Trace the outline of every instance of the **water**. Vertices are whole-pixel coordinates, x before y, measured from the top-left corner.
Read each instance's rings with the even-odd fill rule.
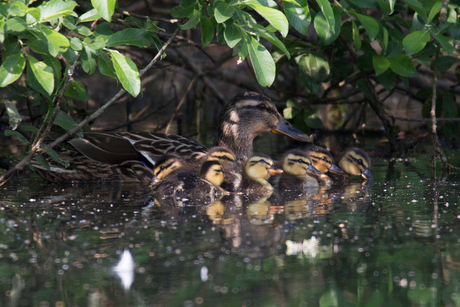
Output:
[[[358,180],[345,187],[295,199],[250,199],[242,196],[228,197],[208,205],[191,203],[188,199],[173,204],[153,200],[148,185],[135,183],[97,183],[58,185],[47,184],[37,178],[17,177],[1,187],[0,212],[0,306],[348,306],[420,306],[460,306],[460,209],[459,175],[452,175],[433,181],[427,166],[429,157],[422,156],[406,161],[391,162],[374,159],[372,170],[375,180],[369,189]]]

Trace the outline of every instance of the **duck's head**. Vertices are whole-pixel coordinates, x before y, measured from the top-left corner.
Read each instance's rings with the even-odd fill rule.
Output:
[[[238,160],[247,160],[252,154],[252,145],[253,139],[261,133],[270,132],[285,135],[297,140],[311,143],[312,141],[308,136],[295,128],[280,115],[275,106],[268,97],[254,92],[247,92],[237,96],[225,106],[222,112],[218,128],[218,138],[219,145],[229,148],[234,151]]]
[[[282,162],[282,167],[285,172],[289,174],[293,175],[297,177],[304,177],[308,175],[312,175],[317,176],[321,174],[313,165],[312,159],[310,157],[305,151],[295,149],[287,152],[283,155]]]
[[[373,177],[370,171],[371,162],[370,157],[367,152],[359,148],[355,147],[350,147],[345,150],[340,156],[338,160],[338,165],[345,173],[356,176],[362,176],[365,180],[372,181]]]
[[[152,185],[155,185],[172,172],[184,166],[184,160],[180,157],[173,155],[164,155],[160,157],[160,158],[156,163],[156,165],[153,171],[153,176]]]
[[[220,187],[220,185],[224,182],[225,178],[223,168],[221,164],[219,162],[215,161],[206,161],[202,166],[200,172],[200,176],[202,177],[212,184],[216,187]]]
[[[333,158],[330,152],[324,148],[314,145],[309,145],[305,147],[305,152],[309,155],[313,163],[313,166],[320,172],[324,174],[328,172],[339,174],[343,174],[343,172],[338,166],[333,163]]]
[[[225,169],[236,166],[237,164],[236,158],[234,153],[229,149],[221,146],[210,148],[207,154],[206,161],[215,161],[221,164],[223,167]]]
[[[245,165],[245,173],[250,179],[260,183],[265,186],[270,185],[267,181],[272,175],[280,174],[284,171],[277,169],[273,168],[274,163],[272,159],[267,156],[263,155],[255,155],[248,159]]]

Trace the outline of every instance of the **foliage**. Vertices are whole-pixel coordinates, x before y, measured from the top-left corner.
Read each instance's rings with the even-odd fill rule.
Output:
[[[284,111],[285,116],[294,120],[296,126],[306,131],[323,127],[321,121],[307,101],[314,103],[325,102],[333,92],[336,101],[341,102],[353,97],[342,98],[345,85],[350,85],[363,95],[380,117],[381,92],[392,93],[401,82],[408,88],[410,78],[415,77],[423,70],[444,72],[458,64],[457,51],[460,29],[458,19],[459,1],[405,0],[400,2],[379,0],[285,0],[279,3],[271,0],[221,0],[215,1],[185,0],[171,10],[171,16],[181,19],[180,27],[183,31],[200,27],[201,41],[204,47],[216,41],[233,49],[233,54],[239,56],[241,61],[249,59],[260,86],[277,88],[293,97]],[[136,18],[117,13],[117,20],[112,20],[117,8],[115,1],[92,0],[90,9],[81,13],[75,1],[56,0],[35,2],[12,0],[0,3],[0,41],[4,46],[0,71],[0,87],[7,87],[11,95],[4,100],[12,130],[6,133],[20,136],[18,129],[38,133],[33,141],[23,137],[22,141],[35,145],[50,121],[67,131],[76,126],[71,116],[73,108],[72,99],[88,101],[88,95],[80,80],[72,80],[72,73],[78,65],[90,76],[98,69],[101,73],[117,80],[130,95],[137,96],[142,92],[138,69],[132,59],[121,52],[119,47],[123,45],[133,48],[145,48],[153,45],[159,49],[164,45],[158,35],[161,30],[153,18]],[[40,130],[36,131],[20,124],[22,118],[12,101],[27,100],[44,111]],[[438,116],[459,117],[458,106],[454,95],[437,88]],[[278,77],[283,69],[294,70],[303,87],[297,88],[295,82]],[[460,123],[443,125],[448,139],[460,133]],[[422,113],[426,118],[431,96],[431,89],[420,94],[427,102]],[[125,27],[114,32],[111,27],[116,21]]]

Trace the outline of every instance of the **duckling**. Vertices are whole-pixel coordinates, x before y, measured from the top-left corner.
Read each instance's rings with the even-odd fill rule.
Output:
[[[322,147],[314,145],[307,145],[305,148],[306,153],[308,154],[312,161],[313,165],[318,171],[323,174],[316,177],[322,187],[323,186],[330,187],[333,183],[333,181],[328,174],[344,174],[342,170],[338,166],[333,163],[334,160],[330,152],[326,149]]]
[[[370,157],[367,152],[357,147],[350,147],[345,150],[337,159],[338,165],[346,174],[356,176],[360,176],[369,182],[373,182],[373,177],[370,171],[371,161]]]
[[[230,181],[234,182],[239,185],[240,184],[242,175],[236,171],[237,164],[235,156],[232,151],[224,147],[212,147],[207,153],[197,160],[186,160],[182,157],[175,154],[166,154],[160,157],[156,163],[156,166],[153,171],[153,175],[152,184],[153,186],[157,185],[160,181],[169,176],[174,176],[178,173],[198,173],[202,164],[207,161],[216,161],[223,166],[226,176],[228,175]]]
[[[253,156],[249,158],[245,165],[244,171],[243,182],[243,191],[250,193],[258,192],[267,193],[272,193],[274,189],[272,185],[267,181],[271,176],[283,173],[283,170],[279,169],[273,169],[274,163],[272,159],[265,155],[258,154]]]
[[[284,173],[280,175],[278,183],[278,190],[282,193],[289,191],[298,191],[302,192],[308,188],[319,188],[319,183],[315,178],[322,174],[313,166],[312,160],[306,152],[298,149],[287,151],[280,160],[284,171]],[[311,175],[316,177],[309,176]]]
[[[211,196],[212,198],[217,194],[229,193],[219,187],[225,180],[223,169],[219,162],[213,161],[206,161],[202,166],[199,174],[187,172],[181,172],[174,175],[171,172],[167,178],[163,178],[155,188],[156,193],[161,196],[177,195],[178,194],[182,195],[203,196]]]

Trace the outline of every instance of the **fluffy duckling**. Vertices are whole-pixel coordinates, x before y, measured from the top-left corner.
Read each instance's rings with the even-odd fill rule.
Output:
[[[180,172],[176,174],[171,173],[165,178],[163,178],[155,188],[156,193],[162,196],[175,195],[179,194],[182,195],[188,195],[201,196],[206,195],[213,196],[220,193],[224,194],[227,192],[219,187],[225,180],[223,169],[219,162],[213,161],[206,161],[201,167],[199,175],[192,172]]]
[[[228,179],[222,185],[221,187],[226,190],[232,192],[236,190],[240,189],[242,182],[241,165],[237,161],[235,154],[229,149],[225,147],[221,146],[217,146],[210,149],[205,157],[205,161],[215,161],[219,162],[222,166],[224,170],[225,176]]]
[[[307,188],[318,188],[319,184],[316,178],[321,174],[313,165],[312,160],[306,152],[298,149],[287,151],[282,157],[281,162],[284,173],[280,175],[278,183],[279,191],[282,193],[286,191],[303,191]]]
[[[367,152],[357,147],[350,147],[345,150],[337,159],[338,165],[346,174],[356,176],[360,176],[367,181],[371,182],[373,181],[373,177],[370,171],[371,161],[370,157]]]
[[[273,169],[274,164],[273,160],[267,156],[258,154],[253,156],[247,160],[244,168],[243,189],[246,193],[261,192],[273,192],[274,188],[267,180],[273,175],[281,174],[283,171],[279,169]]]
[[[333,163],[334,160],[330,152],[326,149],[322,147],[314,145],[309,145],[304,148],[306,152],[312,160],[313,165],[318,171],[322,173],[322,175],[316,177],[322,187],[323,186],[330,187],[333,183],[333,181],[328,174],[344,174],[342,170],[338,166]]]
[[[207,161],[214,161],[219,163],[224,169],[226,175],[233,183],[240,185],[242,176],[237,170],[238,166],[235,156],[232,151],[224,147],[214,147],[209,150],[207,154],[197,160],[186,160],[182,157],[175,154],[166,154],[160,157],[160,159],[156,162],[156,166],[153,171],[153,175],[152,184],[153,186],[157,185],[160,181],[169,176],[174,176],[178,173],[198,173],[202,164]]]

